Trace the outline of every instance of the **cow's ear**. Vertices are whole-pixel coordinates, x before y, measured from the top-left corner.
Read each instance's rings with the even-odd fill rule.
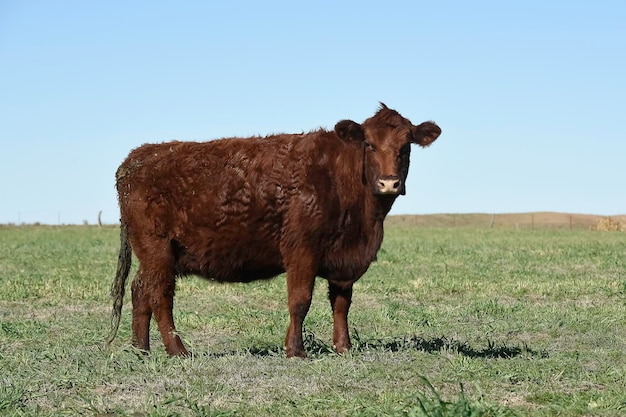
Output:
[[[423,147],[426,147],[433,143],[439,136],[441,134],[441,130],[438,125],[431,121],[422,123],[417,126],[412,126],[411,131],[411,142],[419,145]]]
[[[365,135],[363,129],[361,125],[351,120],[342,120],[337,123],[334,128],[335,132],[340,139],[347,141],[365,141]]]

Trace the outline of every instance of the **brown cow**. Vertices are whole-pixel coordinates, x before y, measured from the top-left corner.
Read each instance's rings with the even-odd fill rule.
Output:
[[[361,125],[349,120],[338,121],[333,131],[319,130],[304,134],[283,134],[264,137],[222,139],[208,142],[173,142],[143,145],[131,152],[115,174],[121,214],[121,243],[117,274],[111,290],[114,301],[111,332],[108,343],[114,339],[119,325],[125,286],[131,263],[131,247],[139,261],[139,268],[132,285],[133,316],[132,321],[133,345],[144,351],[149,351],[149,322],[154,315],[168,354],[187,356],[188,352],[176,332],[172,311],[176,277],[193,274],[222,282],[245,282],[270,278],[286,271],[290,322],[285,342],[287,357],[305,357],[302,335],[302,324],[310,306],[316,275],[327,279],[334,323],[333,344],[339,354],[351,348],[347,319],[354,284],[375,260],[383,238],[383,221],[398,195],[404,194],[409,165],[410,143],[429,146],[442,132],[436,124],[427,121],[417,126],[382,103],[377,113]]]

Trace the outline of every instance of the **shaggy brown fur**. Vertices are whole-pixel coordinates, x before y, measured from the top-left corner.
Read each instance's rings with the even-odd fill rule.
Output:
[[[404,193],[411,142],[428,147],[442,132],[432,121],[417,126],[382,104],[377,113],[361,125],[348,120],[339,121],[333,131],[320,130],[300,135],[285,134],[263,137],[222,139],[208,142],[173,142],[144,145],[132,151],[119,168],[116,175],[121,217],[121,245],[117,275],[112,288],[114,303],[110,343],[116,335],[131,258],[130,246],[139,260],[139,270],[132,284],[133,320],[133,344],[140,349],[149,351],[149,324],[152,316],[156,320],[167,352],[171,355],[189,355],[176,332],[172,312],[176,277],[192,274],[223,282],[246,282],[273,277],[283,272],[287,273],[288,299],[290,323],[285,342],[287,356],[305,356],[302,338],[302,324],[310,306],[315,276],[328,280],[330,301],[334,318],[334,347],[341,353],[351,348],[347,321],[353,283],[361,277],[375,259],[383,238],[383,221],[397,196]]]

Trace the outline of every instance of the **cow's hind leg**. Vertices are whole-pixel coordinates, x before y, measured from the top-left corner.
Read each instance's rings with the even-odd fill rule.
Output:
[[[343,353],[351,348],[351,344],[348,327],[348,319],[347,319],[352,297],[352,283],[345,285],[339,285],[329,282],[329,298],[333,313],[333,345],[337,353]]]
[[[175,274],[168,274],[155,281],[154,287],[152,290],[151,305],[154,317],[157,323],[167,353],[171,356],[189,356],[189,353],[183,344],[176,330],[173,318],[173,302],[175,291]]]
[[[175,273],[168,263],[160,267],[152,265],[150,269],[141,266],[132,286],[133,308],[133,345],[139,349],[149,352],[149,332],[151,316],[153,315],[157,323],[167,353],[172,356],[185,356],[189,355],[176,331],[173,318],[173,301],[175,290]]]
[[[290,317],[290,323],[285,342],[286,351],[287,357],[306,357],[303,343],[302,330],[303,322],[310,308],[315,279],[315,272],[311,262],[306,261],[306,256],[299,258],[297,264],[287,267],[288,304]]]
[[[152,311],[150,298],[150,294],[146,287],[146,283],[143,278],[144,277],[141,266],[132,283],[132,304],[133,308],[132,321],[132,330],[133,334],[132,341],[134,347],[146,352],[150,351],[149,336],[149,330]]]

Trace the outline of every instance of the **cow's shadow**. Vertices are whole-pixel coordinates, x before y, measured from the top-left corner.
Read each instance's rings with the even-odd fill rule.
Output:
[[[538,351],[525,344],[522,346],[508,345],[505,343],[497,343],[487,340],[485,346],[472,346],[470,343],[444,337],[425,338],[414,335],[371,340],[359,340],[355,345],[356,350],[364,352],[373,351],[390,352],[413,351],[420,351],[428,353],[437,353],[448,352],[455,353],[473,359],[485,358],[510,359],[523,355],[538,357],[547,357],[547,351]]]
[[[519,346],[510,346],[504,343],[495,343],[488,340],[485,346],[473,346],[469,343],[443,337],[424,338],[416,335],[391,337],[378,339],[363,339],[355,332],[352,336],[353,347],[352,351],[360,353],[387,352],[400,352],[419,351],[429,353],[455,353],[473,359],[487,358],[498,359],[511,359],[523,355],[544,358],[548,356],[547,352],[533,349],[527,345]],[[305,350],[309,357],[338,356],[332,347],[313,333],[305,330],[303,335]],[[284,346],[264,345],[262,346],[253,346],[245,350],[247,354],[259,357],[280,356],[285,356]],[[214,352],[206,355],[220,357],[234,355],[242,352]]]

